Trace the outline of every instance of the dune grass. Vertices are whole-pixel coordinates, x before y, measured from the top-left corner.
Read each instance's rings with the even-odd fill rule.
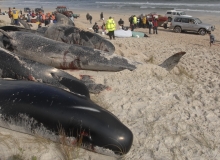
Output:
[[[79,158],[81,155],[80,147],[82,144],[82,135],[78,140],[73,138],[67,137],[65,131],[61,128],[59,128],[59,133],[58,137],[59,137],[57,142],[55,142],[46,138],[36,135],[32,136],[28,135],[24,138],[17,138],[18,136],[17,135],[9,134],[4,134],[0,133],[0,150],[2,150],[1,147],[5,150],[10,153],[10,155],[2,153],[0,152],[0,159],[3,160],[36,160],[41,159],[42,155],[48,152],[52,149],[55,154],[56,157],[61,160],[71,160]]]

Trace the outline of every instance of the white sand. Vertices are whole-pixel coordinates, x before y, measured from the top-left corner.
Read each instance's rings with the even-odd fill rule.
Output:
[[[146,160],[161,159],[165,160],[174,159],[187,159],[210,160],[220,159],[220,97],[218,92],[220,89],[220,28],[219,20],[214,17],[200,17],[204,22],[216,24],[216,29],[213,33],[217,40],[216,44],[209,48],[209,35],[202,36],[191,33],[176,33],[167,29],[159,28],[158,35],[151,35],[147,38],[117,38],[111,41],[116,47],[115,53],[135,61],[142,62],[134,71],[108,72],[80,71],[66,71],[77,77],[83,74],[92,75],[95,81],[107,85],[111,88],[97,95],[91,95],[93,100],[116,115],[133,133],[134,137],[132,148],[125,158],[127,160]],[[42,160],[65,159],[58,144],[45,141],[41,143],[34,137],[0,128],[0,155],[1,159],[6,159],[10,156],[18,154],[30,160],[33,155]],[[172,55],[181,51],[185,51],[186,53],[175,68],[169,72],[157,65]],[[79,159],[91,160],[116,159],[81,149]],[[92,26],[85,18],[86,13],[79,12],[81,17],[75,20],[76,25],[85,29]],[[128,25],[128,15],[111,14],[103,12],[106,18],[111,15],[118,21],[120,17],[125,20],[126,25]],[[97,21],[101,25],[98,12],[92,12],[93,18],[93,22]],[[141,31],[148,33],[148,29],[137,29]],[[102,36],[108,39],[110,39],[106,36]],[[1,15],[0,19],[3,19]],[[2,135],[8,135],[7,137]]]

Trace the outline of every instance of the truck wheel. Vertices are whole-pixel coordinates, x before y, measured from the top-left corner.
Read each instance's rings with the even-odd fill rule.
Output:
[[[206,29],[200,29],[199,32],[200,35],[205,35],[207,33]]]
[[[168,22],[171,22],[172,20],[172,18],[170,17],[168,17]]]
[[[174,28],[174,31],[177,33],[181,33],[182,30],[181,27],[177,26]]]

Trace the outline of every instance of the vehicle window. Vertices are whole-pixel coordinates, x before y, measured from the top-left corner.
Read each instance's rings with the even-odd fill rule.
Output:
[[[171,12],[167,12],[167,14],[171,14]]]
[[[194,24],[195,24],[194,20],[193,19],[189,19],[189,23]]]
[[[173,12],[173,15],[176,15],[176,12]]]
[[[195,22],[199,24],[203,23],[202,22],[199,18],[195,18]]]
[[[182,18],[182,23],[189,23],[189,19],[187,18]]]
[[[185,12],[181,12],[180,15],[186,15],[186,13]]]
[[[174,19],[174,22],[181,22],[181,18],[178,17]]]

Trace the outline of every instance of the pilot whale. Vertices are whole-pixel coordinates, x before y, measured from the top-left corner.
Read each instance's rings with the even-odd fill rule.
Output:
[[[85,70],[106,71],[120,71],[126,69],[133,70],[137,67],[133,63],[123,57],[113,54],[110,55],[107,53],[92,49],[93,48],[78,46],[79,45],[68,44],[61,42],[55,41],[32,33],[19,31],[20,32],[5,32],[4,30],[0,30],[1,33],[3,33],[2,43],[0,46],[4,46],[8,50],[20,55],[24,56],[29,59],[48,65],[61,69],[81,69]]]
[[[41,34],[43,29],[45,32],[43,36],[58,41],[64,42],[70,44],[75,44],[81,46],[89,47],[95,49],[100,50],[109,54],[111,54],[115,52],[115,48],[113,44],[112,43],[101,36],[95,33],[94,33],[87,31],[82,30],[74,26],[61,24],[58,23],[51,26],[44,30],[43,27],[41,30],[41,28],[36,31]]]
[[[59,125],[65,133],[65,135],[75,142],[82,139],[82,147],[89,150],[100,153],[115,156],[119,156],[128,153],[131,147],[133,140],[133,135],[129,128],[126,127],[118,118],[108,111],[99,106],[86,97],[63,90],[43,83],[39,83],[31,81],[25,81],[17,80],[13,81],[9,80],[0,80],[0,126],[8,129],[33,135],[44,136],[42,137],[48,138],[54,141],[59,141]]]
[[[10,78],[20,80],[28,80],[37,82],[46,83],[60,88],[65,89],[78,94],[83,95],[87,97],[90,97],[88,88],[85,84],[76,78],[65,72],[56,68],[39,63],[25,58],[8,51],[0,47],[0,77],[3,78]]]

